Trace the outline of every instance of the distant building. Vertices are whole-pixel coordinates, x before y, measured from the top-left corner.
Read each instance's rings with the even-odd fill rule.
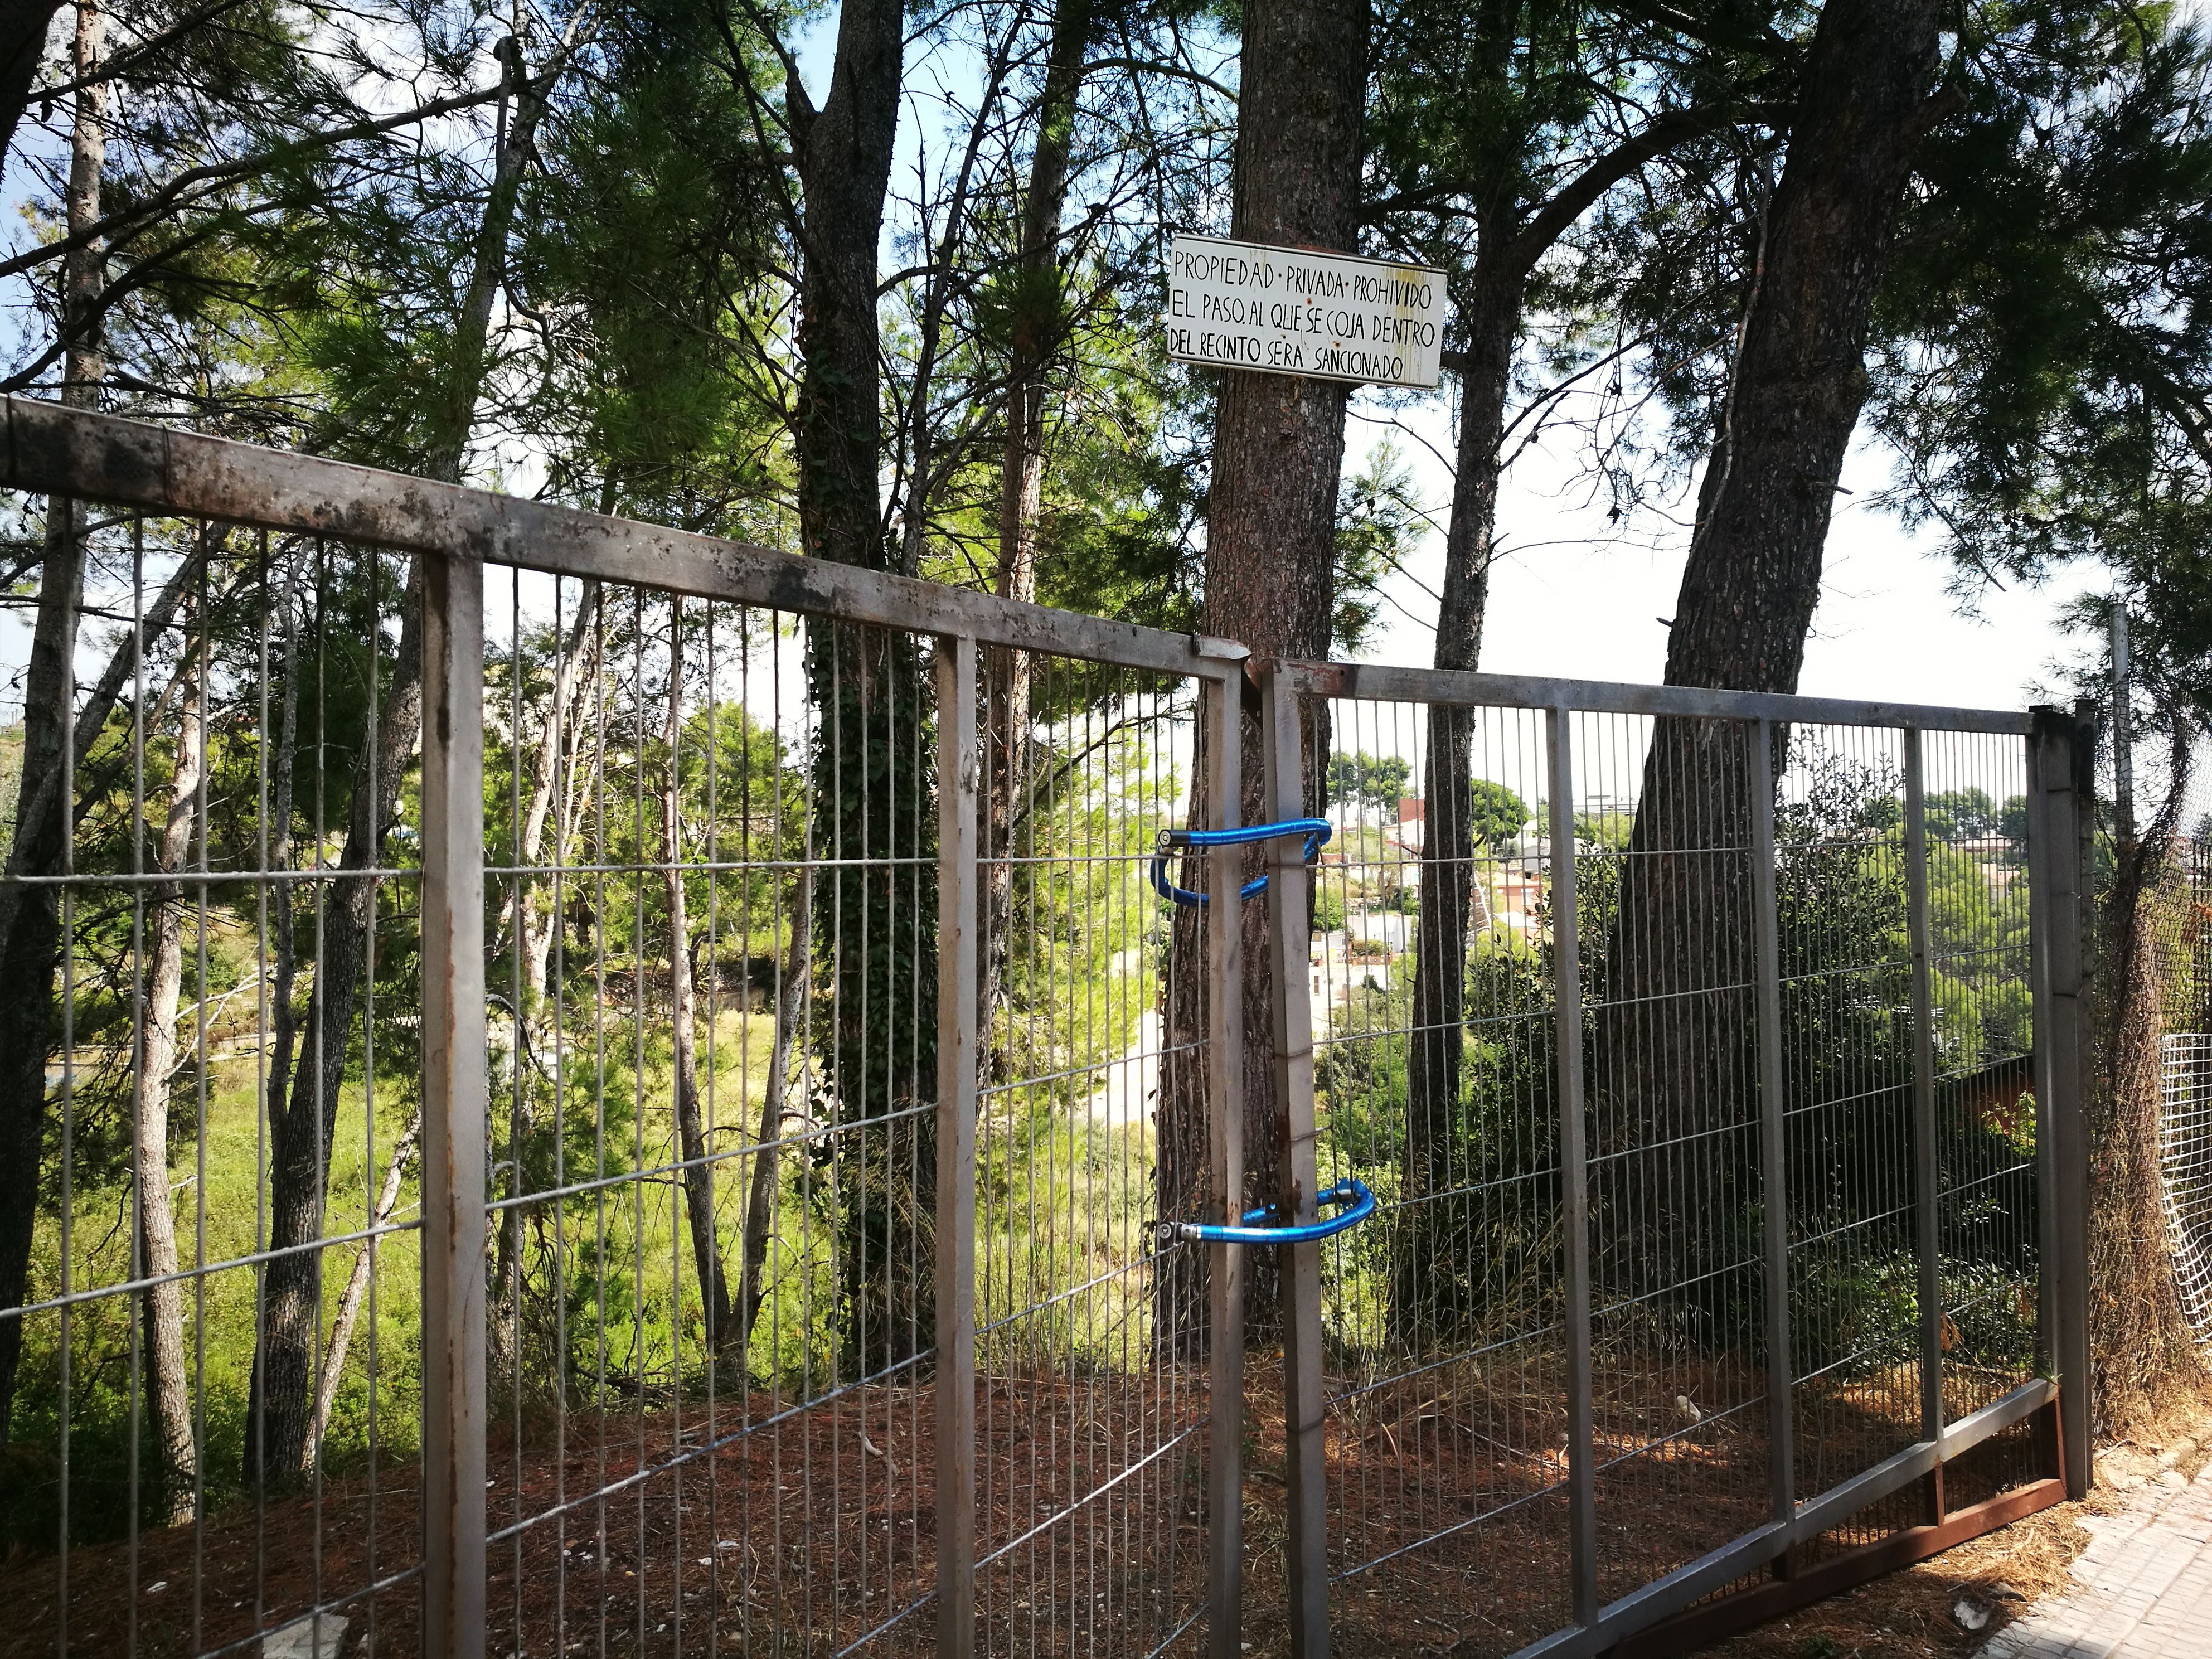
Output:
[[[1398,805],[1395,828],[1391,837],[1409,851],[1418,854],[1424,845],[1425,803],[1420,796],[1401,797]]]

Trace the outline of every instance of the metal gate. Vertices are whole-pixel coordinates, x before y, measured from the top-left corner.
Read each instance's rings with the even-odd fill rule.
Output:
[[[80,647],[59,798],[25,791],[4,884],[55,918],[58,1009],[30,1291],[0,1316],[21,1347],[7,1591],[24,1651],[170,1653],[1277,1652],[1595,1653],[1686,1638],[1713,1607],[1938,1547],[2086,1478],[2081,1290],[2081,734],[2068,719],[1249,659],[1243,648],[10,398],[4,483],[85,503],[86,611],[125,625]]]

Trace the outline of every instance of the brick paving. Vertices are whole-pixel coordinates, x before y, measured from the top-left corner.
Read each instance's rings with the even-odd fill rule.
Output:
[[[1983,1647],[1980,1659],[2212,1659],[2212,1466],[2179,1491],[2154,1482],[2136,1491],[2120,1515],[2085,1517],[2081,1522],[2094,1539],[2071,1567],[2082,1589],[2063,1598],[2044,1601]]]

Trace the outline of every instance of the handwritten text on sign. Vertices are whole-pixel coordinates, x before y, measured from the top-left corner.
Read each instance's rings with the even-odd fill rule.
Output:
[[[1171,243],[1165,323],[1169,356],[1174,360],[1206,365],[1420,388],[1438,385],[1445,301],[1443,274],[1430,268],[1198,236],[1177,235]]]

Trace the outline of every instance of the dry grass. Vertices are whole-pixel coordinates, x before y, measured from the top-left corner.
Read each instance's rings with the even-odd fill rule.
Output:
[[[2081,1519],[2118,1512],[2134,1486],[2155,1478],[2169,1452],[2179,1455],[2172,1466],[2191,1477],[2212,1458],[2212,1385],[2170,1397],[2165,1408],[2098,1456],[2098,1482],[2084,1503],[2057,1505],[1922,1563],[1705,1650],[1717,1659],[1948,1659],[1974,1653],[1989,1637],[2037,1601],[2072,1589],[2071,1565],[2091,1540]],[[1951,1611],[1963,1595],[1995,1607],[1995,1616],[1985,1630],[1971,1634],[1955,1623]]]
[[[870,1388],[798,1413],[781,1427],[700,1456],[702,1424],[660,1413],[571,1416],[563,1444],[493,1448],[493,1522],[506,1525],[634,1474],[639,1482],[605,1507],[587,1504],[494,1550],[490,1601],[495,1654],[775,1652],[793,1658],[833,1651],[927,1595],[935,1520],[927,1391]],[[1204,1552],[1196,1481],[1200,1445],[1142,1473],[1105,1506],[1074,1503],[1189,1417],[1195,1398],[1001,1380],[982,1390],[979,1527],[986,1549],[1074,1504],[1070,1517],[982,1575],[980,1649],[1108,1654],[1142,1651],[1203,1596]],[[179,1655],[250,1638],[411,1561],[416,1521],[412,1467],[383,1472],[372,1532],[362,1481],[332,1482],[319,1507],[310,1497],[236,1506],[203,1526],[145,1534],[134,1562],[125,1547],[76,1552],[70,1562],[69,1655]],[[1565,1609],[1565,1512],[1555,1472],[1537,1460],[1443,1457],[1401,1433],[1395,1444],[1408,1491],[1480,1476],[1456,1497],[1492,1516],[1331,1589],[1336,1647],[1352,1659],[1424,1653],[1498,1659],[1558,1625]],[[1949,1610],[1962,1589],[2001,1607],[2000,1619],[2068,1585],[2067,1570],[2086,1541],[2078,1517],[2118,1507],[2124,1483],[2154,1478],[2169,1453],[2191,1474],[2212,1453],[2212,1389],[2105,1453],[2092,1502],[2049,1511],[1714,1649],[1738,1659],[1969,1655],[1980,1639],[1954,1625]],[[1713,1424],[1607,1505],[1604,1548],[1616,1565],[1673,1565],[1741,1523],[1736,1510],[1761,1489],[1765,1446],[1759,1425]],[[1286,1653],[1282,1420],[1271,1357],[1255,1355],[1248,1425],[1246,1638],[1252,1659]],[[0,1601],[16,1610],[9,1646],[58,1653],[58,1563],[50,1558],[0,1567]],[[408,1583],[353,1601],[343,1659],[414,1650],[416,1591]],[[926,1605],[886,1633],[880,1651],[918,1654],[930,1645]],[[1334,1524],[1344,1521],[1346,1442],[1332,1434]],[[760,1419],[776,1402],[758,1398],[724,1407]]]

